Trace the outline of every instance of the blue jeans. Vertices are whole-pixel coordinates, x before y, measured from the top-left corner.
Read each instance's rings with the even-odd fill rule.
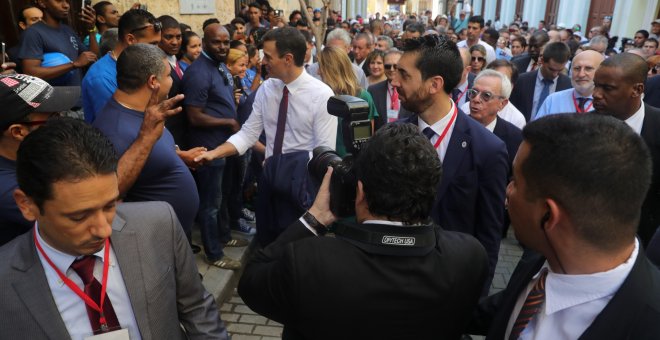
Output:
[[[231,239],[231,234],[229,228],[222,226],[219,220],[220,212],[220,206],[222,199],[222,182],[226,159],[216,159],[208,164],[199,168],[196,172],[196,181],[200,200],[200,204],[197,216],[197,221],[200,227],[203,246],[206,256],[209,261],[216,261],[223,257],[223,245]]]

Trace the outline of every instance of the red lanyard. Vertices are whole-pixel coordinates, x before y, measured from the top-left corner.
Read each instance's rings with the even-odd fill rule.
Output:
[[[37,248],[41,254],[48,263],[55,271],[63,282],[90,307],[100,313],[100,318],[99,323],[103,328],[103,326],[107,327],[107,323],[103,311],[103,306],[106,294],[107,282],[109,266],[109,257],[110,243],[108,238],[105,242],[102,284],[100,301],[100,305],[98,305],[71,280],[60,271],[44,251],[39,242],[37,236],[37,230],[35,226],[34,235],[34,241]]]
[[[467,84],[465,90],[461,92],[459,96],[457,98],[455,102],[455,105],[459,105],[458,104],[467,91],[468,89],[468,87]]]
[[[573,99],[574,105],[578,113],[583,113],[588,112],[591,108],[593,104],[593,100],[592,99],[590,103],[585,109],[581,109],[580,110],[579,105],[575,96],[575,92],[574,91],[572,95]]]
[[[454,110],[448,124],[440,135],[438,139],[434,145],[434,148],[437,149],[440,145],[442,141],[445,137],[456,118],[458,110],[456,104],[454,104]]]

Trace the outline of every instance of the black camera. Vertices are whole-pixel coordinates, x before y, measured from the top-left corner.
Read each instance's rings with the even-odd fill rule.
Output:
[[[355,215],[355,200],[357,181],[353,168],[354,160],[363,146],[372,135],[371,124],[369,117],[369,106],[366,101],[352,96],[341,95],[332,97],[328,101],[327,108],[329,113],[340,118],[344,144],[349,153],[343,158],[339,156],[335,150],[325,146],[316,147],[313,151],[313,156],[308,165],[309,173],[321,183],[329,165],[334,168],[330,185],[330,209],[337,217],[346,217]]]

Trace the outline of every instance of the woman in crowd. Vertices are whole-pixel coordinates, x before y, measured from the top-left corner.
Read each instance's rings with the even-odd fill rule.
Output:
[[[202,49],[202,42],[200,38],[196,33],[190,31],[186,32],[182,35],[182,47],[179,53],[178,59],[180,66],[184,72],[189,65],[201,55]]]
[[[485,68],[486,64],[486,57],[487,53],[484,47],[480,43],[472,46],[469,50],[471,55],[471,73],[475,74],[475,75]]]
[[[369,118],[371,121],[373,134],[374,128],[374,120],[377,114],[371,95],[364,89],[360,88],[358,81],[352,69],[350,60],[346,52],[336,47],[326,47],[318,54],[319,74],[323,82],[327,84],[333,91],[337,95],[348,95],[358,97],[365,100],[369,103]],[[344,156],[347,152],[344,144],[340,118],[338,124],[337,144],[336,151],[340,156]]]
[[[248,68],[246,71],[246,75],[243,79],[243,85],[248,95],[253,92],[257,90],[260,85],[262,81],[261,72],[261,62],[258,50],[255,45],[249,44],[247,46],[246,44],[248,56]]]
[[[521,54],[524,53],[527,47],[527,42],[525,38],[521,36],[517,35],[511,35],[511,52],[512,56],[516,56]]]
[[[234,80],[235,98],[237,106],[241,100],[244,100],[245,88],[244,89],[242,79],[246,77],[246,72],[248,64],[248,54],[239,49],[231,48],[228,53],[226,59],[226,65],[230,72],[230,73]]]
[[[368,78],[369,85],[372,85],[378,83],[387,79],[384,72],[384,59],[385,53],[379,50],[375,50],[367,56],[366,62],[367,62],[369,66],[370,74]]]

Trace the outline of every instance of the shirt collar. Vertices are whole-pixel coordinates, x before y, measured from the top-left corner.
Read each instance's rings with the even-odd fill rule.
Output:
[[[366,224],[381,224],[385,225],[402,226],[404,225],[403,222],[398,221],[378,220],[366,220],[361,223]]]
[[[641,132],[645,115],[645,107],[643,102],[642,102],[639,109],[632,116],[625,120],[625,123],[629,125],[638,135],[642,133]]]
[[[452,114],[455,108],[455,103],[450,99],[451,104],[452,104],[449,111],[443,118],[432,125],[428,125],[423,119],[419,118],[418,123],[419,130],[422,131],[427,127],[431,127],[432,130],[438,135],[440,135],[451,119]],[[455,119],[453,123],[455,125]]]
[[[497,117],[492,121],[492,122],[485,126],[485,128],[492,132],[493,132],[498,120]]]
[[[53,263],[62,273],[66,274],[69,269],[71,265],[78,257],[71,255],[65,253],[61,251],[56,249],[43,240],[39,232],[38,222],[35,222],[35,230],[36,236],[44,252]],[[104,259],[104,248],[95,253],[94,255],[101,259],[102,262]],[[38,252],[44,266],[49,266],[45,260],[40,252]],[[64,284],[58,276],[57,280],[58,284],[62,285]],[[115,261],[113,261],[111,256],[110,266],[115,266]]]
[[[283,81],[279,80],[279,83],[280,81],[282,89],[285,85],[286,86],[290,94],[291,94],[295,95],[296,91],[298,91],[305,84],[308,79],[308,77],[311,77],[308,73],[303,71],[296,79],[287,84],[286,85]]]
[[[554,273],[549,268],[547,260],[543,267],[549,270],[546,280],[546,292],[545,313],[548,315],[582,304],[610,296],[616,293],[629,274],[637,258],[639,249],[639,242],[635,238],[635,245],[630,257],[623,263],[609,271],[582,275],[571,275]]]
[[[537,74],[537,83],[541,83],[542,84],[544,78],[540,69],[541,66],[539,66]],[[559,76],[556,77],[552,79],[553,83],[557,83],[556,82]]]
[[[172,65],[175,65],[177,61],[176,55],[168,55],[167,58],[168,62]]]
[[[468,81],[467,76],[465,82],[462,83],[457,86],[456,89],[459,89],[461,92],[462,94],[466,89],[467,91]]]

